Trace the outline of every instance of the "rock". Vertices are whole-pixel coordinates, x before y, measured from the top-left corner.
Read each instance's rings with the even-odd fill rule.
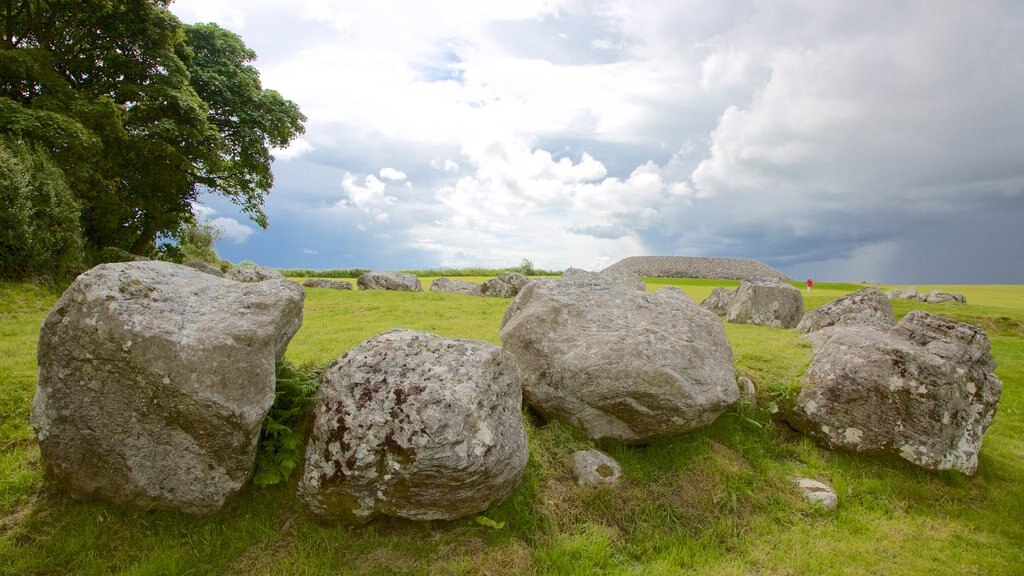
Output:
[[[746,259],[671,256],[634,256],[625,258],[606,268],[603,272],[614,270],[624,270],[642,277],[660,277],[746,280],[760,278],[770,278],[785,282],[791,281],[789,277],[759,261]]]
[[[585,274],[578,278],[556,280],[548,278],[536,279],[524,288],[507,309],[499,332],[506,350],[512,357],[529,404],[542,414],[581,427],[591,439],[612,438],[631,443],[645,443],[653,439],[680,434],[712,423],[738,396],[731,350],[721,320],[702,308],[680,290],[668,286],[655,294],[626,289],[599,274]]]
[[[800,290],[789,284],[770,280],[741,281],[728,312],[727,319],[729,323],[754,324],[778,328],[791,328],[796,327],[803,315],[803,298]]]
[[[980,328],[919,311],[912,311],[895,328],[836,326],[809,335],[816,346],[793,415],[793,423],[808,434],[840,448],[859,451],[892,453],[929,470],[955,469],[969,475],[974,473],[984,433],[996,410],[1002,386],[994,374],[996,364],[990,353],[989,338]]]
[[[922,299],[928,303],[938,303],[957,302],[966,304],[966,299],[962,294],[947,292],[940,290],[932,290]]]
[[[647,287],[642,277],[626,270],[616,269],[609,269],[599,273],[600,274],[625,288],[641,291],[646,291]],[[561,279],[571,279],[579,276],[583,274],[591,274],[595,273],[571,267],[562,272]]]
[[[353,286],[350,282],[338,280],[318,278],[308,278],[302,284],[303,286],[309,288],[320,288],[338,290],[352,290]]]
[[[435,291],[449,293],[455,293],[476,296],[481,296],[481,287],[479,284],[469,281],[457,279],[441,278],[437,278],[432,281],[429,291]]]
[[[422,286],[418,278],[412,274],[389,271],[372,271],[360,275],[357,279],[357,284],[360,290],[384,290],[418,292],[422,292]]]
[[[231,269],[226,273],[226,277],[239,282],[250,283],[260,282],[273,279],[277,280],[286,278],[278,270],[267,267],[255,265],[244,265]]]
[[[492,297],[512,298],[516,296],[523,287],[530,282],[529,278],[523,274],[512,272],[505,272],[495,278],[485,281],[481,286],[481,295]]]
[[[795,478],[794,481],[801,490],[804,499],[813,504],[818,504],[828,511],[834,510],[838,506],[839,500],[833,489],[829,486],[823,483],[807,478]]]
[[[752,381],[746,377],[738,377],[737,384],[739,391],[739,397],[738,402],[742,405],[753,409],[757,407],[757,398],[756,389]]]
[[[856,324],[890,326],[895,323],[895,317],[891,300],[880,290],[875,287],[866,287],[835,300],[805,314],[797,326],[798,331],[804,334],[837,324],[850,325]]]
[[[453,519],[480,512],[507,497],[519,483],[527,461],[527,441],[521,413],[521,390],[507,369],[501,348],[485,342],[451,339],[426,333],[395,329],[376,336],[342,355],[323,375],[298,495],[318,516],[353,522],[367,522],[380,514],[416,520]]]
[[[200,271],[217,277],[224,278],[225,276],[223,272],[218,268],[206,262],[193,260],[186,263],[185,265]]]
[[[156,508],[202,514],[214,512],[251,477],[261,425],[275,397],[275,363],[302,322],[303,289],[283,279],[245,285],[172,263],[154,261],[99,265],[78,277],[48,314],[42,325],[38,350],[39,382],[32,408],[31,422],[39,439],[43,462],[57,484],[76,497],[145,509]]]
[[[725,316],[728,312],[730,306],[735,298],[737,290],[730,290],[724,287],[715,287],[710,295],[705,300],[701,302],[701,306],[706,309],[719,316]]]
[[[622,474],[620,465],[609,456],[597,450],[582,450],[572,453],[573,465],[573,473],[577,484],[582,486],[605,485],[614,485],[618,483]]]
[[[886,296],[892,300],[898,299],[913,300],[923,300],[914,286],[907,289],[893,289],[886,292]]]

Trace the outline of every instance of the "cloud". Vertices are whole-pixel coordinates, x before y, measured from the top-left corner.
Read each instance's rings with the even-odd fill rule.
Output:
[[[226,217],[217,217],[208,222],[222,231],[225,239],[237,244],[243,244],[257,231],[253,228],[245,225],[232,218]]]
[[[273,148],[271,151],[276,160],[285,161],[294,160],[303,156],[315,150],[315,147],[308,141],[302,138],[296,138],[285,148]]]
[[[346,172],[340,184],[347,197],[339,202],[339,206],[354,206],[365,211],[396,203],[396,198],[385,193],[386,184],[375,176],[371,174],[365,177],[363,185],[359,185],[355,176],[350,173]]]
[[[319,251],[315,249],[305,248],[302,251],[303,254],[310,255],[318,255]]]
[[[405,173],[390,167],[386,167],[381,169],[379,173],[381,178],[385,180],[396,181],[402,181],[406,180],[407,176]]]

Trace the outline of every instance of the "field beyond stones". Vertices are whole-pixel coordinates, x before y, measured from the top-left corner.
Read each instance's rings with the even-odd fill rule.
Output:
[[[784,413],[799,388],[812,348],[796,331],[726,324],[739,375],[749,377],[758,388],[758,409],[732,408],[708,428],[641,448],[591,441],[572,428],[525,413],[531,456],[521,485],[508,500],[477,517],[451,522],[414,522],[382,518],[360,528],[315,521],[294,495],[298,470],[287,484],[249,488],[213,517],[197,518],[175,513],[127,511],[103,505],[77,502],[47,488],[29,415],[36,382],[35,349],[40,322],[60,294],[37,286],[0,283],[0,574],[888,574],[1024,574],[1024,286],[925,286],[964,293],[968,305],[893,301],[898,318],[917,308],[980,326],[988,332],[1003,388],[998,411],[985,437],[977,474],[969,478],[955,472],[929,473],[895,458],[829,451],[790,431],[772,412]],[[436,293],[307,290],[304,324],[289,346],[286,358],[306,370],[326,364],[358,343],[389,328],[400,327],[499,343],[498,327],[509,300]],[[623,464],[624,482],[615,487],[576,487],[568,454],[586,446],[601,448]],[[831,483],[841,500],[838,509],[828,513],[803,501],[790,478],[800,475]],[[648,290],[677,285],[699,302],[716,286],[737,287],[736,281],[647,278]],[[808,311],[863,285],[816,283],[812,295],[802,290]]]

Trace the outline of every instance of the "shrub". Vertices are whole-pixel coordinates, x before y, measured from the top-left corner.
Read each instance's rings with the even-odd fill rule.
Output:
[[[303,372],[287,362],[278,363],[276,374],[275,400],[264,422],[259,443],[256,462],[256,471],[253,482],[258,486],[272,485],[287,481],[295,467],[302,461],[305,435],[318,386],[318,380],[315,372]]]

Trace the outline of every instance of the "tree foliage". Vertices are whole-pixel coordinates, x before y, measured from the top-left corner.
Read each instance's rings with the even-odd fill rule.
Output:
[[[272,185],[270,146],[284,146],[302,131],[305,118],[295,104],[262,87],[257,70],[250,64],[256,56],[236,35],[213,24],[184,25],[167,10],[168,0],[10,0],[0,5],[0,132],[36,144],[51,156],[81,206],[81,224],[89,255],[109,246],[140,254],[152,251],[158,238],[176,239],[193,216],[192,204],[203,191],[221,194],[238,204],[259,226],[268,225],[262,206]]]

